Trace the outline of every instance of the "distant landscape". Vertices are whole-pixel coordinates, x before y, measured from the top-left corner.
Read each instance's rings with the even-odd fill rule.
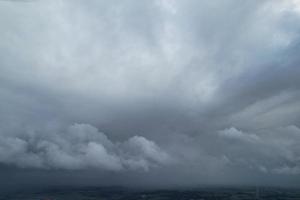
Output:
[[[86,187],[82,188],[57,188],[34,191],[27,191],[19,192],[16,194],[7,194],[3,196],[0,196],[0,200],[77,200],[300,200],[300,189],[292,188],[291,189],[285,188],[270,188],[266,187],[262,188],[253,187],[237,188],[224,187],[224,188],[211,187],[206,188],[183,190],[139,190],[114,187],[99,188],[95,187]]]

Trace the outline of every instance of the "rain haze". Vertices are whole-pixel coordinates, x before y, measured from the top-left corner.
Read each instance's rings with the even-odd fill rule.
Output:
[[[7,190],[22,187],[32,187],[52,185],[150,187],[160,188],[177,187],[195,187],[203,185],[249,185],[294,187],[300,184],[300,0],[233,0],[211,1],[189,0],[124,0],[120,1],[88,0],[0,0],[0,188]]]

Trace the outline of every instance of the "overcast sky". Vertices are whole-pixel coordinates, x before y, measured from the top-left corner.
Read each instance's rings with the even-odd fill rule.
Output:
[[[1,0],[0,5],[0,163],[0,185],[12,186],[26,184],[55,184],[153,186],[161,187],[211,185],[265,185],[300,186],[300,0],[230,0],[214,1],[184,0],[125,0],[119,1],[85,0],[39,0],[17,1]]]

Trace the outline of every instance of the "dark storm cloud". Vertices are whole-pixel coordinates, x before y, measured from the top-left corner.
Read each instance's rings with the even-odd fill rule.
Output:
[[[28,3],[0,1],[0,40],[0,161],[3,167],[14,166],[13,173],[30,170],[39,177],[44,173],[71,173],[77,170],[84,170],[87,178],[92,175],[111,178],[110,184],[118,183],[135,185],[142,184],[180,185],[211,184],[241,184],[252,183],[270,184],[277,180],[284,179],[283,184],[297,184],[294,178],[300,175],[299,153],[300,73],[298,52],[300,47],[300,2],[291,0],[283,1],[246,1],[242,3],[232,0],[218,2],[162,0],[150,1],[127,0],[121,2],[56,0],[52,1],[32,1]],[[129,177],[135,177],[135,181],[129,181]]]

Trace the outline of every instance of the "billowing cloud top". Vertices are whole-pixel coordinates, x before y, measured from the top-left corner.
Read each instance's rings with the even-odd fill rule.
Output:
[[[296,0],[272,1],[262,0],[235,1],[161,0],[145,1],[135,0],[113,1],[91,0],[54,0],[10,1],[0,2],[0,147],[0,173],[6,173],[7,167],[13,167],[9,173],[24,173],[29,170],[39,174],[54,172],[75,173],[79,171],[89,171],[96,176],[103,174],[111,179],[110,184],[127,184],[155,183],[180,185],[213,184],[269,184],[298,185],[300,178],[300,56],[300,2]],[[128,181],[128,177],[135,177],[135,181]]]

